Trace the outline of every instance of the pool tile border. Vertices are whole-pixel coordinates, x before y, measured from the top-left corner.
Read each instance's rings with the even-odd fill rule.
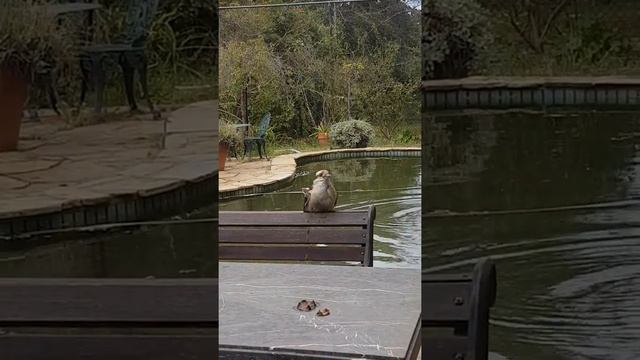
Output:
[[[132,194],[109,197],[106,201],[93,204],[87,204],[64,208],[59,207],[46,209],[50,211],[41,214],[18,216],[4,219],[0,219],[0,240],[11,240],[14,236],[57,230],[115,223],[152,220],[190,211],[208,204],[214,199],[218,183],[218,172],[195,181],[180,181],[180,186],[175,186],[163,191]]]
[[[610,76],[587,77],[496,77],[473,76],[468,78],[424,81],[422,85],[424,107],[431,111],[436,111],[458,109],[491,109],[565,107],[575,108],[596,107],[604,109],[611,108],[622,108],[637,109],[640,104],[640,77]]]

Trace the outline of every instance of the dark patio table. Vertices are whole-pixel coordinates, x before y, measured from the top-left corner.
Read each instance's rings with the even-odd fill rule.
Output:
[[[219,340],[220,358],[231,359],[315,358],[350,359],[356,358],[379,359],[403,359],[415,356],[419,347],[419,340],[421,304],[421,275],[419,270],[321,265],[290,264],[240,263],[221,262],[219,275]],[[297,311],[296,306],[301,299],[314,299],[319,307],[310,312]],[[330,311],[330,315],[322,317],[316,315],[317,309],[327,307]]]

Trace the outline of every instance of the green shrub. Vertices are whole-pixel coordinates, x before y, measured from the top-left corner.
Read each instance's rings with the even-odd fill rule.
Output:
[[[32,0],[28,1],[22,0],[3,0],[0,4],[0,69],[8,69],[26,76],[27,80],[32,81],[36,73],[50,66],[57,70],[70,66],[75,63],[75,55],[73,49],[72,29],[58,25],[55,18],[51,16],[41,7],[34,6],[44,4],[40,1]]]
[[[373,141],[374,133],[373,127],[367,122],[359,120],[348,120],[346,121],[338,122],[331,126],[329,134],[333,147],[344,148],[363,148],[368,146]]]
[[[228,121],[221,119],[219,123],[219,143],[223,144],[232,145],[236,144],[241,143],[241,137],[238,132],[237,128],[233,127]]]

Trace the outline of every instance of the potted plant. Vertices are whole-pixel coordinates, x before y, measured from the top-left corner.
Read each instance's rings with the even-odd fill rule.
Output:
[[[54,16],[46,12],[44,7],[34,6],[40,4],[34,1],[14,0],[3,0],[0,4],[0,142],[0,151],[11,151],[17,148],[21,124],[25,106],[28,98],[28,86],[33,80],[37,71],[43,68],[47,68],[56,64],[60,67],[64,64],[71,64],[75,57],[71,54],[72,44],[72,38],[70,31],[58,24]]]
[[[312,136],[317,138],[318,143],[321,145],[327,145],[329,142],[329,133],[331,126],[325,121],[321,121],[315,128],[315,130]]]
[[[228,122],[224,120],[221,120],[219,130],[219,146],[218,150],[219,166],[219,171],[224,171],[227,158],[231,147],[235,146],[241,141],[240,136],[236,128],[234,127]]]

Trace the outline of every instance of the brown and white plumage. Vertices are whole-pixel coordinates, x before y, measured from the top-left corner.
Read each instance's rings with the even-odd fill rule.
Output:
[[[304,198],[303,212],[333,212],[337,203],[338,195],[333,184],[332,185],[331,175],[328,170],[321,170],[317,172],[311,188],[303,188],[302,190]]]

